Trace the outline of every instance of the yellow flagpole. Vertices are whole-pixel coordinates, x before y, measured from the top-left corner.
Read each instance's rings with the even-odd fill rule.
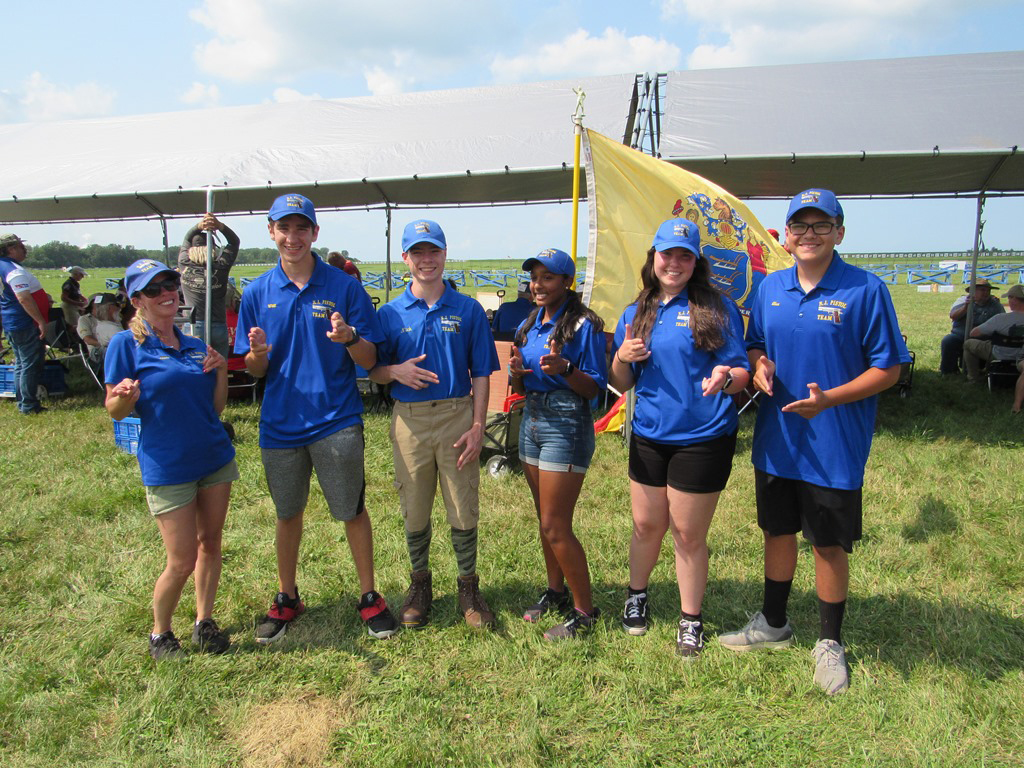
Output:
[[[577,97],[577,105],[573,116],[574,132],[574,157],[572,203],[572,223],[570,256],[575,266],[577,262],[579,199],[579,189],[581,169],[581,150],[583,107],[585,92],[581,89],[573,89]],[[574,279],[572,288],[575,288],[576,283]]]

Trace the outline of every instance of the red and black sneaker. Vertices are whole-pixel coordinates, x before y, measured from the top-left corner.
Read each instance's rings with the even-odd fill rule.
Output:
[[[367,627],[369,635],[376,639],[383,639],[392,636],[398,630],[398,623],[390,611],[384,598],[376,590],[365,593],[357,605],[357,609],[362,620]]]
[[[285,635],[288,625],[305,611],[305,607],[296,588],[296,598],[291,598],[285,593],[281,592],[277,594],[271,607],[264,618],[259,622],[256,628],[256,642],[263,644],[267,644],[277,641]]]

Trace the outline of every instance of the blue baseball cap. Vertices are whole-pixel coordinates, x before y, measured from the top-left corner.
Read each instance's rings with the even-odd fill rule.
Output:
[[[422,242],[429,243],[443,249],[447,248],[445,235],[440,225],[433,221],[421,219],[408,223],[403,231],[402,246],[403,252],[408,252],[412,246]]]
[[[575,277],[575,264],[567,253],[558,249],[547,249],[523,262],[522,269],[529,272],[534,265],[542,265],[553,274],[564,275],[573,278]]]
[[[663,251],[675,247],[680,247],[694,253],[697,257],[701,257],[700,244],[700,231],[698,225],[688,220],[675,218],[664,221],[659,227],[654,237],[652,245],[658,251]]]
[[[314,226],[318,226],[316,216],[315,208],[312,202],[303,195],[293,193],[278,197],[273,203],[268,213],[268,220],[277,221],[289,215],[296,214],[304,216],[311,221]]]
[[[800,193],[793,198],[790,204],[786,219],[787,223],[800,211],[806,208],[812,208],[820,211],[831,217],[838,219],[844,217],[843,210],[833,191],[825,189],[813,188]]]
[[[128,296],[133,296],[147,286],[156,276],[166,273],[171,273],[180,277],[179,273],[162,262],[151,259],[141,259],[136,261],[127,268],[125,275],[125,289]]]

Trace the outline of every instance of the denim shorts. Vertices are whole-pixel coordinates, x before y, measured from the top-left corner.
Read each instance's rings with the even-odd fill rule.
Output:
[[[556,390],[551,392],[528,392],[520,430],[519,453],[521,461],[546,471],[586,473],[595,449],[594,425],[589,402],[570,390]]]

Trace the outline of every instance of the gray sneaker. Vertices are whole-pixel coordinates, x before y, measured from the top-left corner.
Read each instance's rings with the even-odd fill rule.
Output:
[[[793,632],[788,621],[782,628],[775,628],[770,626],[762,613],[758,611],[742,629],[718,636],[718,641],[721,646],[731,651],[742,652],[761,649],[777,649],[789,647],[793,642]]]
[[[849,686],[849,672],[846,662],[844,646],[833,640],[823,639],[817,642],[812,652],[816,664],[814,678],[814,683],[827,694],[832,695],[846,691]]]

